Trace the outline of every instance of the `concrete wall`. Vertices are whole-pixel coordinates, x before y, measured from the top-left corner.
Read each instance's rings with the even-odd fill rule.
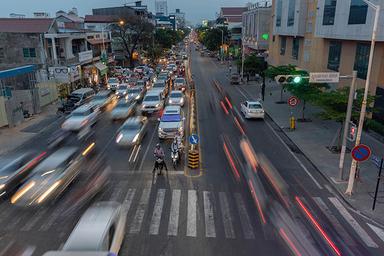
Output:
[[[10,33],[0,33],[0,48],[3,48],[5,57],[0,60],[0,69],[5,69],[17,67],[25,65],[34,64],[42,64],[42,59],[44,59],[41,42],[40,38],[40,34],[32,34]],[[36,58],[24,58],[23,53],[23,48],[35,48],[36,52]]]
[[[0,127],[2,127],[8,125],[8,121],[7,116],[5,104],[5,98],[1,96],[0,97]]]
[[[273,15],[273,22],[274,26],[273,33],[275,34],[279,34],[291,36],[303,36],[305,31],[305,21],[307,13],[307,0],[295,0],[295,9],[294,22],[293,26],[287,26],[288,16],[288,12],[289,0],[282,0],[282,7],[281,26],[276,28],[276,9],[277,5],[275,4],[280,0],[275,0],[273,11],[275,15]]]
[[[38,88],[38,92],[40,104],[40,108],[41,107],[45,106],[57,100],[58,98],[58,84],[54,82],[50,81],[42,83],[40,83],[36,85]]]

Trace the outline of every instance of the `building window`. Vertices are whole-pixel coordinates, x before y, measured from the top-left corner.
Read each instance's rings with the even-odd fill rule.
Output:
[[[368,9],[368,5],[364,2],[361,0],[351,0],[351,1],[348,24],[365,24],[366,22],[367,13]]]
[[[36,52],[35,48],[23,48],[23,54],[24,58],[35,58],[36,56]]]
[[[0,57],[1,59],[5,58],[5,55],[4,48],[0,48]]]
[[[281,26],[282,10],[282,0],[277,0],[276,13],[276,27],[280,27]]]
[[[294,22],[295,14],[295,4],[296,0],[289,0],[288,11],[288,15],[287,26],[293,26]]]
[[[323,25],[334,25],[335,17],[336,5],[337,1],[335,0],[325,0],[324,10],[323,19]]]
[[[296,59],[297,61],[299,54],[299,39],[297,38],[293,38],[292,47],[292,58]]]
[[[281,36],[280,39],[280,55],[285,55],[286,45],[286,38],[285,36]]]
[[[356,53],[354,65],[354,70],[358,71],[357,72],[357,77],[362,79],[366,79],[368,66],[369,56],[370,48],[370,44],[362,43],[358,43],[356,49]]]
[[[331,70],[338,71],[339,71],[340,60],[341,52],[342,45],[340,41],[330,41],[329,48],[328,61],[327,68]]]

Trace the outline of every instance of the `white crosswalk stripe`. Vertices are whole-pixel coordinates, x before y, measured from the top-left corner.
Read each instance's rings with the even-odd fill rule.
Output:
[[[197,229],[196,225],[197,221],[197,191],[195,190],[189,190],[188,193],[188,197],[187,216],[187,231],[186,235],[192,237],[196,237],[197,235]]]
[[[219,197],[222,215],[222,218],[224,227],[225,237],[228,238],[235,238],[235,234],[232,222],[232,217],[230,211],[228,200],[225,192],[219,192]]]
[[[238,207],[238,211],[240,216],[240,220],[244,236],[247,239],[254,239],[255,237],[252,226],[250,220],[249,216],[246,209],[245,204],[240,194],[239,193],[235,193],[235,199]]]
[[[144,188],[143,191],[137,210],[134,218],[131,224],[130,231],[130,233],[139,233],[141,228],[142,223],[144,218],[145,212],[148,205],[150,194],[151,189],[149,188]]]
[[[165,195],[165,189],[159,189],[157,193],[157,196],[155,204],[151,222],[150,227],[150,231],[148,232],[152,235],[157,235],[159,234],[159,230],[161,218],[163,207]]]
[[[336,197],[329,197],[328,199],[330,200],[333,205],[334,205],[341,215],[347,222],[353,228],[357,234],[368,247],[377,248],[378,248],[378,246],[371,238],[367,233],[359,224],[347,210]]]
[[[178,231],[179,217],[179,213],[181,194],[181,190],[173,190],[172,193],[172,198],[170,215],[169,220],[168,231],[168,235],[171,236],[177,236]]]
[[[216,237],[215,227],[214,220],[213,205],[212,200],[213,202],[212,194],[211,192],[205,191],[203,193],[204,206],[205,224],[205,231],[206,237]]]

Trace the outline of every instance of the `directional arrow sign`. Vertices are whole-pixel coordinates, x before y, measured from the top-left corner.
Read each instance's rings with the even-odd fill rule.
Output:
[[[198,144],[199,140],[199,139],[198,135],[194,134],[192,134],[189,138],[190,145],[191,144],[193,145]]]

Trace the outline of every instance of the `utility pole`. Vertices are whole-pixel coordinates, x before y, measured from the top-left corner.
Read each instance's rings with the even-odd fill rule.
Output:
[[[360,144],[363,126],[366,113],[367,101],[369,89],[370,80],[372,68],[374,51],[376,38],[378,21],[379,21],[380,9],[381,9],[380,5],[375,5],[367,0],[363,0],[365,3],[375,10],[375,14],[371,42],[371,46],[370,50],[368,67],[364,93],[361,109],[356,139],[356,146]],[[353,188],[354,184],[357,165],[357,160],[352,160],[349,177],[348,186],[346,190],[345,194],[352,195]]]
[[[244,79],[244,66],[245,52],[244,38],[245,38],[244,36],[242,39],[242,56],[241,71],[241,80],[243,83]]]
[[[349,125],[351,118],[352,109],[354,96],[355,92],[355,84],[357,75],[357,71],[353,71],[352,76],[352,82],[350,87],[348,103],[346,116],[344,128],[342,143],[339,165],[339,179],[342,180],[344,175],[343,170],[345,156],[346,150],[347,138]]]

